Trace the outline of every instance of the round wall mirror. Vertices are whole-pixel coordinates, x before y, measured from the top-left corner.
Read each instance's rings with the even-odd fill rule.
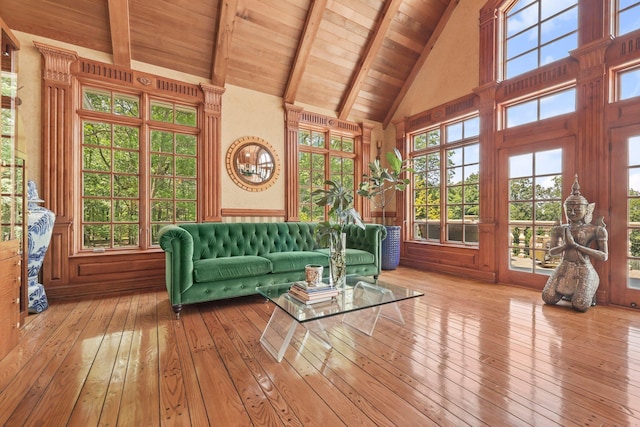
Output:
[[[278,177],[280,166],[277,155],[271,145],[266,141],[257,137],[244,137],[235,141],[230,147],[227,152],[226,159],[226,164],[228,172],[233,181],[240,187],[248,191],[262,191],[274,184]]]

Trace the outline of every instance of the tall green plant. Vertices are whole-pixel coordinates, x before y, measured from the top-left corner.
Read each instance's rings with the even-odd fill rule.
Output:
[[[404,191],[410,183],[410,179],[404,176],[405,174],[414,173],[414,169],[410,167],[408,159],[403,159],[402,155],[398,149],[394,147],[394,151],[386,153],[386,157],[389,167],[387,168],[383,167],[378,159],[369,163],[369,174],[363,174],[364,181],[360,183],[357,194],[371,200],[376,208],[381,209],[382,213],[382,223],[385,224],[386,214],[386,209],[392,199],[393,194],[397,191]]]
[[[328,219],[319,223],[315,230],[315,234],[321,246],[328,246],[330,239],[335,242],[344,231],[345,226],[351,222],[363,229],[365,228],[360,215],[353,206],[354,196],[339,183],[327,179],[324,183],[327,189],[320,189],[313,191],[312,196],[315,198],[320,197],[314,202],[320,206],[329,206]]]

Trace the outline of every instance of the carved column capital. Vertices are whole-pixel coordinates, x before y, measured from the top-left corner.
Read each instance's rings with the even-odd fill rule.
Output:
[[[479,108],[481,112],[494,109],[496,104],[496,93],[501,83],[493,81],[474,88],[473,91],[478,96],[479,100]]]
[[[70,73],[71,64],[78,59],[77,53],[73,51],[51,46],[35,41],[34,40],[34,45],[41,53],[44,59],[43,70],[43,79],[48,82],[61,84],[67,86],[71,86],[71,71]]]
[[[303,111],[303,108],[289,103],[284,103],[285,113],[285,117],[286,125],[288,129],[293,130],[293,129],[297,130],[299,126],[300,116]]]
[[[222,96],[225,91],[225,88],[213,85],[201,83],[200,86],[204,94],[204,110],[205,114],[221,116]]]
[[[612,38],[608,37],[587,44],[569,52],[571,57],[577,60],[579,64],[579,79],[602,78],[606,72],[606,63],[605,56],[607,49],[612,44]]]

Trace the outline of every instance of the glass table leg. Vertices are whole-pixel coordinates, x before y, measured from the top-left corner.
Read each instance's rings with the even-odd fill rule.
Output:
[[[260,342],[269,353],[280,363],[283,358],[286,350],[291,340],[297,326],[298,322],[281,309],[276,306],[260,338]],[[331,349],[332,345],[323,323],[320,319],[311,322],[303,323],[306,330],[302,342],[303,347],[309,333],[313,334],[327,350]]]
[[[394,300],[393,293],[389,290],[375,287],[363,282],[359,282],[354,288],[354,292],[360,293],[360,298],[365,298],[371,305],[380,304],[372,308],[349,313],[343,315],[343,322],[368,335],[372,336],[378,320],[381,315],[399,324],[406,324],[398,305]]]
[[[298,322],[278,307],[275,308],[260,339],[261,343],[270,354],[280,363],[294,333]]]

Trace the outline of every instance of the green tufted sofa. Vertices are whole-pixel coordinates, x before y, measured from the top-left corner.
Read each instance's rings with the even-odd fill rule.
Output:
[[[328,277],[329,251],[318,247],[314,237],[315,223],[279,222],[275,223],[199,223],[164,226],[159,233],[159,242],[166,255],[166,285],[172,307],[178,318],[183,304],[188,304],[255,294],[255,288],[260,286],[304,280],[304,269],[307,264],[319,264],[325,266],[324,276]],[[381,270],[381,242],[387,234],[385,228],[376,224],[367,224],[364,230],[350,223],[345,229],[347,237],[347,274],[354,274],[377,277]]]

